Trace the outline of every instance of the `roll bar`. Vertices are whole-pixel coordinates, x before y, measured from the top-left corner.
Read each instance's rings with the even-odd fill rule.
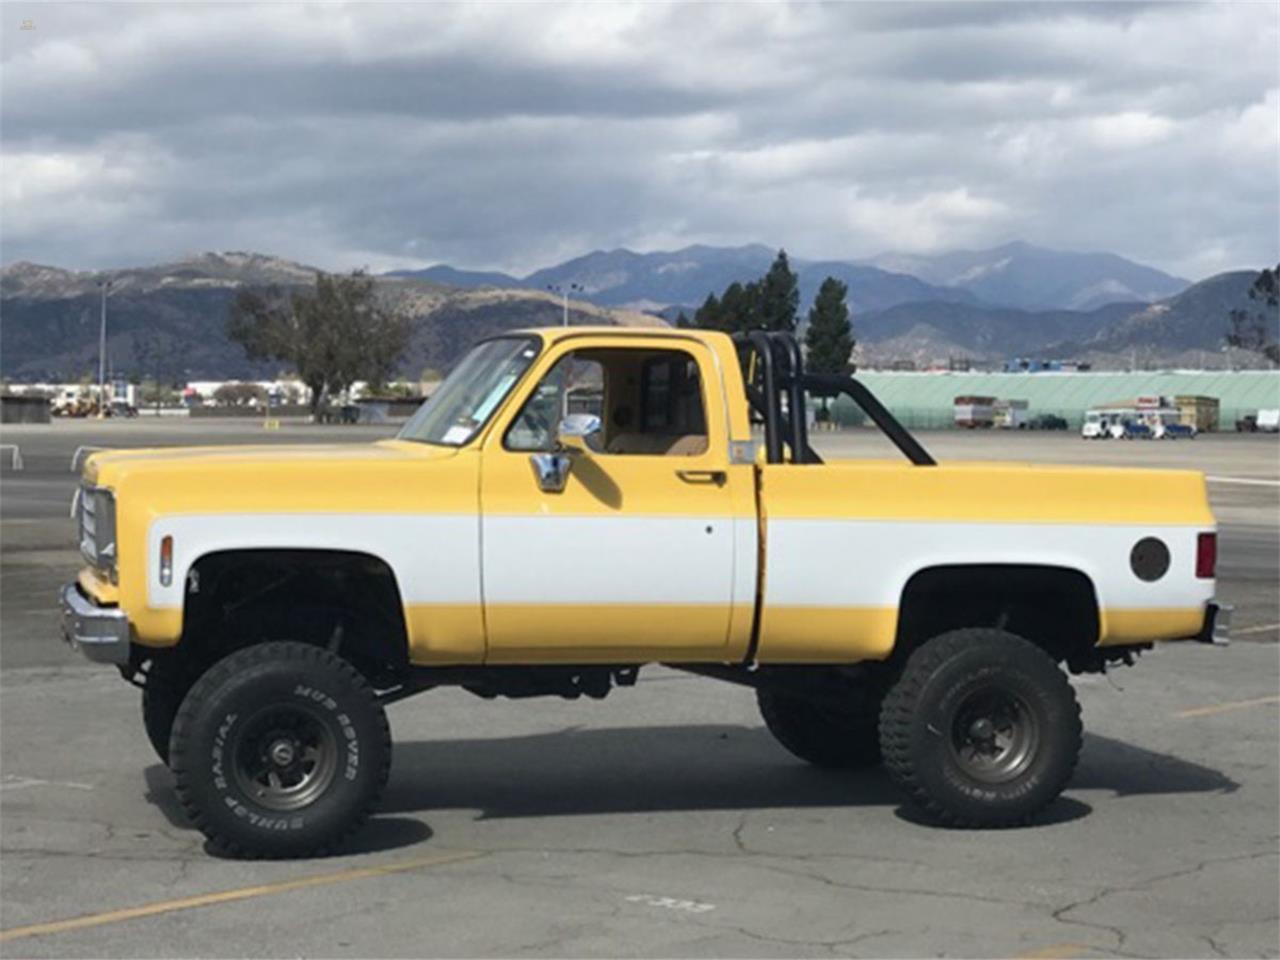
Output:
[[[821,457],[808,444],[805,391],[825,396],[847,395],[912,463],[919,466],[937,465],[931,456],[864,384],[847,375],[805,373],[800,345],[792,333],[754,330],[732,335],[742,371],[749,404],[765,425],[767,463],[784,463],[783,442],[791,448],[793,463],[822,463]]]

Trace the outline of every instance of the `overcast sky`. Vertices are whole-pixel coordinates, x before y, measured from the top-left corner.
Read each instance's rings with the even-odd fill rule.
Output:
[[[6,3],[2,11],[0,256],[84,268],[150,263],[204,250],[254,249],[330,268],[419,266],[437,262],[522,272],[597,248],[670,249],[691,243],[783,245],[801,257],[844,258],[992,245],[1012,239],[1077,250],[1107,249],[1196,280],[1226,268],[1262,266],[1280,253],[1280,3],[1154,4],[514,5],[57,5]]]

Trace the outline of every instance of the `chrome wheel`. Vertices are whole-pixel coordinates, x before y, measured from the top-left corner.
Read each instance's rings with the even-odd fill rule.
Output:
[[[263,808],[278,811],[291,811],[306,807],[323,794],[333,780],[337,769],[338,745],[332,732],[318,716],[305,707],[291,705],[262,710],[245,724],[233,751],[235,776],[241,790]]]
[[[951,745],[954,756],[965,773],[984,783],[1001,783],[1014,779],[1024,773],[1034,760],[1040,739],[1039,725],[1034,714],[1020,697],[998,687],[985,687],[974,691],[964,698],[954,716],[951,733]]]

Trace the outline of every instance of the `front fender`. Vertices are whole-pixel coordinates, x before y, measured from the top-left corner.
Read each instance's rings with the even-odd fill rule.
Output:
[[[416,662],[474,662],[484,658],[481,614],[478,516],[458,514],[217,513],[172,515],[154,518],[147,527],[141,589],[133,591],[142,602],[129,611],[140,642],[154,647],[175,645],[183,633],[184,603],[190,571],[202,558],[224,552],[313,550],[363,554],[384,563],[391,572],[403,604],[411,658]],[[172,538],[172,576],[166,584],[160,576],[161,543],[167,537]]]

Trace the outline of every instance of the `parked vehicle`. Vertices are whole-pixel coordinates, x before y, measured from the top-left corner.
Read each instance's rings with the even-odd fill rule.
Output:
[[[1027,415],[1028,401],[1024,400],[1008,399],[1010,400],[997,400],[993,406],[993,423],[996,428],[1005,429],[1022,429],[1026,428],[1028,421]]]
[[[1031,419],[1028,424],[1029,428],[1035,430],[1067,430],[1069,425],[1067,420],[1060,416],[1053,414],[1039,414]]]
[[[1113,431],[1118,425],[1118,420],[1110,414],[1091,410],[1086,413],[1081,432],[1082,437],[1086,439],[1109,439],[1113,437]],[[1123,436],[1122,427],[1119,436]]]
[[[995,408],[996,398],[983,396],[956,396],[954,400],[954,422],[957,427],[970,429],[981,428],[992,428],[995,422]]]
[[[1156,439],[1166,439],[1170,440],[1185,439],[1194,439],[1197,434],[1196,428],[1192,425],[1174,421],[1160,421],[1153,429],[1153,434]]]
[[[1112,426],[1112,434],[1114,438],[1130,440],[1135,439],[1152,439],[1154,435],[1153,428],[1143,421],[1136,419],[1123,419]]]
[[[1255,414],[1248,414],[1236,421],[1236,431],[1241,432],[1275,432],[1280,431],[1280,409],[1261,409]]]
[[[1203,476],[1197,472],[936,462],[855,377],[805,373],[797,340],[786,334],[574,327],[504,334],[476,345],[394,439],[365,445],[97,451],[86,460],[76,513],[85,568],[61,593],[63,631],[72,645],[141,686],[144,727],[193,823],[221,850],[271,856],[308,855],[340,844],[376,806],[392,760],[385,704],[437,687],[457,686],[481,697],[604,697],[653,662],[754,688],[765,725],[797,758],[829,768],[883,764],[912,802],[943,823],[986,828],[1026,822],[1056,798],[1071,777],[1081,746],[1080,710],[1065,671],[1101,673],[1163,639],[1225,640],[1230,609],[1214,600],[1216,533]],[[902,461],[823,461],[808,444],[805,396],[847,395],[902,453]],[[600,383],[601,415],[566,412],[564,390],[580,382]]]

